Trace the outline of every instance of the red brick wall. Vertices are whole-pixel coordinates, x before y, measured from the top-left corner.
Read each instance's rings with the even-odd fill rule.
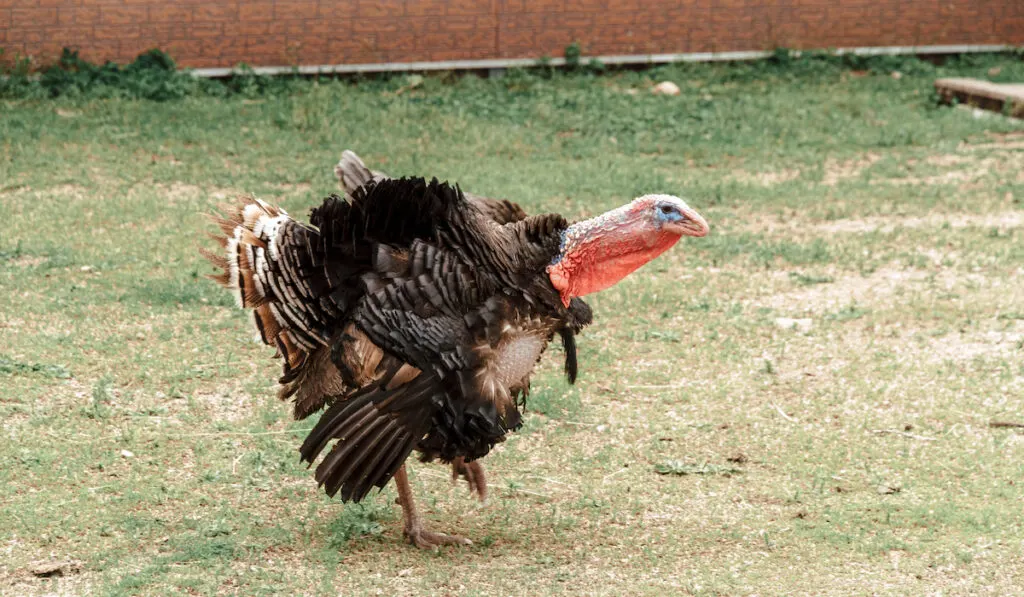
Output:
[[[29,54],[46,63],[65,46],[76,47],[87,60],[125,62],[152,46],[164,49],[182,65],[196,67],[232,66],[242,61],[254,65],[337,64],[560,56],[567,44],[579,40],[586,55],[669,53],[805,48],[971,44],[1024,45],[1024,0],[396,0],[0,0],[0,47],[6,48],[5,58]]]

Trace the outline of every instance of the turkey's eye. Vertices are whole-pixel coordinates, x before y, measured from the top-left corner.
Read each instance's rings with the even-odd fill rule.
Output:
[[[668,205],[662,205],[660,208],[662,214],[666,214],[667,215],[675,212],[674,208]]]

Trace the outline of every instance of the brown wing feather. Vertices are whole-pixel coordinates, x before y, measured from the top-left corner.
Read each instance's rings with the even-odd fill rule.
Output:
[[[392,383],[399,369],[386,376],[382,382],[371,384],[330,406],[307,437],[300,450],[303,460],[312,464],[331,441],[336,440],[334,446],[316,468],[316,479],[331,497],[340,491],[343,500],[359,501],[374,487],[384,487],[430,427],[433,404],[432,395],[445,393],[438,379],[431,375],[418,375],[403,383]]]

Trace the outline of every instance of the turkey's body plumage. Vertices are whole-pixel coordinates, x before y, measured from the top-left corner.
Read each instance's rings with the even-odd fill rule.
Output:
[[[316,477],[329,494],[358,501],[373,487],[383,487],[415,448],[429,458],[476,460],[521,424],[518,406],[528,392],[530,372],[553,335],[559,333],[566,347],[566,369],[572,379],[576,374],[574,334],[591,321],[590,309],[577,298],[566,307],[544,272],[559,252],[567,222],[557,214],[528,217],[513,203],[476,198],[468,201],[456,187],[420,179],[391,180],[381,176],[360,181],[347,200],[332,196],[311,214],[311,226],[301,225],[276,208],[250,199],[221,222],[227,258],[210,257],[226,271],[218,279],[236,290],[242,306],[251,308],[262,340],[277,347],[284,360],[280,397],[293,398],[299,419],[328,406],[300,450],[303,458],[311,463],[335,441],[316,469]]]
[[[334,172],[344,196],[351,199],[358,189],[368,183],[391,179],[385,172],[371,170],[356,153],[350,150],[344,150],[340,159],[334,168]],[[480,214],[499,224],[506,224],[520,221],[527,218],[528,214],[517,204],[506,199],[496,199],[465,192],[464,197]],[[565,363],[565,371],[570,383],[574,383],[578,373],[575,339],[575,331],[569,328],[562,328],[560,334],[566,356]],[[577,297],[572,299],[571,310],[579,320],[589,322],[592,318],[589,305]]]

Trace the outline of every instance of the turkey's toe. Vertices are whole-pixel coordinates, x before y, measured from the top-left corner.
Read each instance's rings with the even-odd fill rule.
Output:
[[[472,541],[467,538],[461,536],[429,531],[422,529],[408,529],[403,532],[411,543],[418,548],[436,550],[442,545],[472,545]]]

